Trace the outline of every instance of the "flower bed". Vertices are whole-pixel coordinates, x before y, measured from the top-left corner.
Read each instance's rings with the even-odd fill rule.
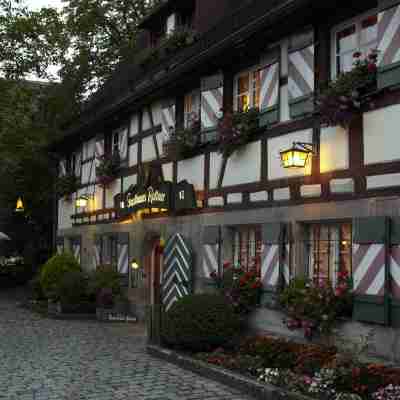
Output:
[[[213,352],[195,354],[195,358],[211,364],[232,370],[256,379],[261,382],[283,388],[291,392],[309,396],[316,399],[337,400],[390,400],[399,399],[400,387],[400,370],[377,364],[366,364],[359,361],[359,357],[354,353],[338,352],[336,347],[325,347],[317,345],[292,343],[285,340],[265,336],[263,337],[253,337],[245,339],[237,345],[217,349]],[[353,349],[358,347],[354,344]]]

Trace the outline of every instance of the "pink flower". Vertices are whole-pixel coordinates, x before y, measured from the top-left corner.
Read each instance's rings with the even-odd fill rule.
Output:
[[[360,58],[362,54],[362,53],[358,51],[354,53],[353,56],[355,58]]]
[[[375,63],[369,63],[367,69],[368,67],[368,71],[371,73],[372,73],[376,72],[377,68],[377,67]]]

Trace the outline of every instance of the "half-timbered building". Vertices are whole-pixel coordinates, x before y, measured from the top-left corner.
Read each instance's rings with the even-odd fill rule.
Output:
[[[357,334],[372,323],[376,324],[378,353],[391,356],[399,337],[400,315],[400,150],[399,130],[400,114],[400,0],[333,1],[299,0],[174,0],[164,2],[143,20],[140,43],[146,56],[119,66],[112,79],[93,97],[80,118],[56,146],[60,159],[60,174],[71,172],[80,178],[80,188],[67,200],[61,197],[58,202],[57,248],[72,250],[86,269],[93,269],[100,264],[112,263],[125,277],[132,306],[141,317],[146,305],[163,301],[166,307],[186,292],[208,290],[210,273],[228,260],[245,268],[257,267],[264,286],[263,306],[251,318],[257,328],[293,335],[283,327],[280,314],[272,309],[277,289],[296,276],[330,280],[334,284],[340,271],[346,270],[353,277],[355,294],[353,320],[346,323],[343,328],[348,335]],[[379,52],[377,86],[370,101],[348,127],[324,125],[315,113],[314,96],[325,83],[352,69],[354,52],[366,53],[377,48]],[[226,156],[219,151],[218,122],[225,113],[259,108],[259,127],[246,144]],[[192,118],[200,123],[195,146],[188,152],[171,152],[171,136],[175,130],[188,127]],[[313,150],[304,168],[283,168],[281,153],[295,143],[305,144]],[[101,156],[116,154],[120,155],[116,178],[103,186],[95,174]],[[196,33],[181,46],[166,46],[164,39],[183,27]],[[78,207],[75,200],[85,197],[85,207]]]

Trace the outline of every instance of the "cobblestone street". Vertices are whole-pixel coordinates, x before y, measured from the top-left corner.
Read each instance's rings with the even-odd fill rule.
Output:
[[[3,292],[0,296],[0,399],[14,400],[109,400],[113,399],[158,400],[224,400],[246,400],[245,396],[216,383],[149,356],[145,353],[143,330],[136,325],[107,325],[94,322],[70,321],[60,321],[43,318],[24,309],[16,307],[16,295],[11,292]]]

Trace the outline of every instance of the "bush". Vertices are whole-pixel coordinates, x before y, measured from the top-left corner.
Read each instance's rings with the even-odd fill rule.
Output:
[[[100,265],[96,270],[90,277],[89,284],[89,292],[95,297],[98,295],[101,289],[111,289],[113,295],[116,296],[121,293],[121,280],[120,275],[113,266],[109,265]]]
[[[60,301],[63,307],[70,305],[78,305],[84,302],[88,301],[88,276],[81,271],[68,271],[62,276],[61,280],[58,285],[56,291],[56,296]]]
[[[40,283],[44,293],[47,298],[57,301],[60,299],[57,296],[58,286],[61,282],[63,278],[64,274],[68,272],[81,270],[80,266],[72,254],[68,253],[64,253],[62,254],[58,254],[49,259],[44,265],[41,270],[40,277]]]
[[[235,313],[233,307],[220,295],[201,294],[187,296],[176,302],[164,316],[162,327],[162,336],[167,344],[193,351],[205,351],[219,346],[228,341],[238,332],[240,325],[239,317]]]

